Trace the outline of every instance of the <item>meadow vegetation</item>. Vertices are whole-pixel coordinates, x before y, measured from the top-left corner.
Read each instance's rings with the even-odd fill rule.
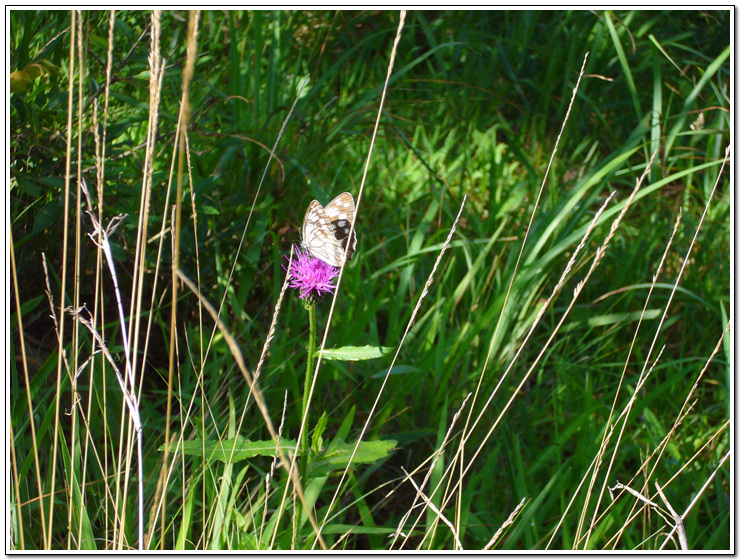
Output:
[[[732,392],[730,301],[730,11],[411,11],[404,18],[396,11],[233,11],[199,12],[10,11],[9,310],[9,539],[5,549],[518,549],[721,550],[730,548],[730,427]],[[296,290],[284,289],[289,258],[311,199],[325,203],[345,190],[356,197],[358,250],[343,270],[336,295],[319,301],[308,313]]]

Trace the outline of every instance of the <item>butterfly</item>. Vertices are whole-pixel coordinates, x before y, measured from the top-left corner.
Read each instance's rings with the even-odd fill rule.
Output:
[[[357,241],[356,234],[352,231],[352,240],[349,239],[350,229],[355,218],[355,206],[353,196],[348,192],[343,192],[336,197],[323,208],[317,200],[313,200],[309,205],[304,216],[301,234],[303,247],[314,257],[323,261],[330,265],[338,268],[350,260],[355,250]],[[348,243],[350,244],[345,260],[345,253]]]

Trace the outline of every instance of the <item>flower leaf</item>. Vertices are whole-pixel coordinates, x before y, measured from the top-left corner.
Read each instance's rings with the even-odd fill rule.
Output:
[[[346,468],[350,463],[350,458],[357,442],[344,442],[340,440],[332,443],[326,451],[311,459],[310,465],[308,470],[312,477],[322,476],[332,471]],[[355,454],[351,461],[352,465],[372,463],[384,458],[395,448],[397,441],[393,440],[379,440],[375,441],[361,441]]]
[[[199,439],[189,440],[179,445],[176,441],[170,445],[170,453],[179,452],[185,455],[202,456],[205,449],[205,457],[211,460],[226,462],[236,462],[259,455],[276,457],[276,446],[272,440],[256,441],[250,441],[240,436],[222,441],[210,440],[203,441]],[[282,449],[292,454],[296,452],[296,441],[284,439],[280,441]],[[159,447],[158,451],[164,451],[166,443]]]
[[[364,347],[352,346],[347,346],[330,349],[325,349],[322,354],[322,358],[326,360],[351,361],[359,361],[379,358],[385,356],[394,349],[390,347],[374,346],[362,346]]]

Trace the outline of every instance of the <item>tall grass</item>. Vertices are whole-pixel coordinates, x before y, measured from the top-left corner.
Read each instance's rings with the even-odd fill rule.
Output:
[[[409,12],[403,23],[398,12],[49,12],[11,11],[10,249],[9,516],[9,549],[620,549],[730,549],[730,434],[732,383],[730,280],[729,11]],[[309,397],[304,389],[310,323],[296,292],[285,288],[287,262],[306,207],[313,197],[324,203],[346,189],[357,198],[358,251],[343,272],[335,298],[314,307],[321,354]]]

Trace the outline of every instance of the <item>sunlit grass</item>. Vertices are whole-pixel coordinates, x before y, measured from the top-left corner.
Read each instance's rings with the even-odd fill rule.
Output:
[[[409,12],[381,111],[380,102],[399,20],[397,12],[202,12],[188,59],[188,25],[194,14],[164,12],[160,40],[150,41],[157,19],[144,12],[82,13],[80,19],[40,12],[11,13],[11,71],[48,59],[48,72],[11,97],[11,369],[9,423],[11,447],[11,548],[133,549],[139,546],[138,482],[142,482],[144,545],[152,549],[581,549],[658,550],[677,523],[670,509],[685,517],[666,548],[729,549],[729,420],[730,416],[729,249],[729,12]],[[310,199],[326,202],[345,189],[358,196],[367,161],[367,176],[358,206],[358,252],[344,270],[335,302],[316,306],[317,329],[327,348],[383,348],[378,359],[321,359],[306,421],[302,417],[309,325],[302,301],[283,289],[287,259]],[[298,441],[305,430],[315,460],[290,470],[289,446],[234,461],[211,454],[216,441]],[[332,461],[356,440],[398,442],[390,456],[346,470]],[[194,62],[186,143],[176,135],[186,61]],[[118,213],[127,215],[110,235],[112,266],[107,265],[87,209],[106,227]],[[179,271],[173,272],[174,210],[178,181],[182,182]],[[171,441],[203,442],[203,453],[165,453],[167,408]],[[134,371],[136,402],[124,402],[113,368]],[[84,306],[110,357],[68,310]],[[130,413],[135,408],[142,418],[143,453],[139,454]],[[93,196],[89,207],[76,191],[83,177]],[[78,121],[79,68],[84,69],[82,121]],[[151,67],[160,55],[164,71],[161,88]],[[126,338],[118,309],[114,276],[120,289]],[[367,160],[376,117],[379,125],[375,148]],[[173,320],[173,278],[180,278]],[[67,116],[70,120],[70,160],[66,159]]]

